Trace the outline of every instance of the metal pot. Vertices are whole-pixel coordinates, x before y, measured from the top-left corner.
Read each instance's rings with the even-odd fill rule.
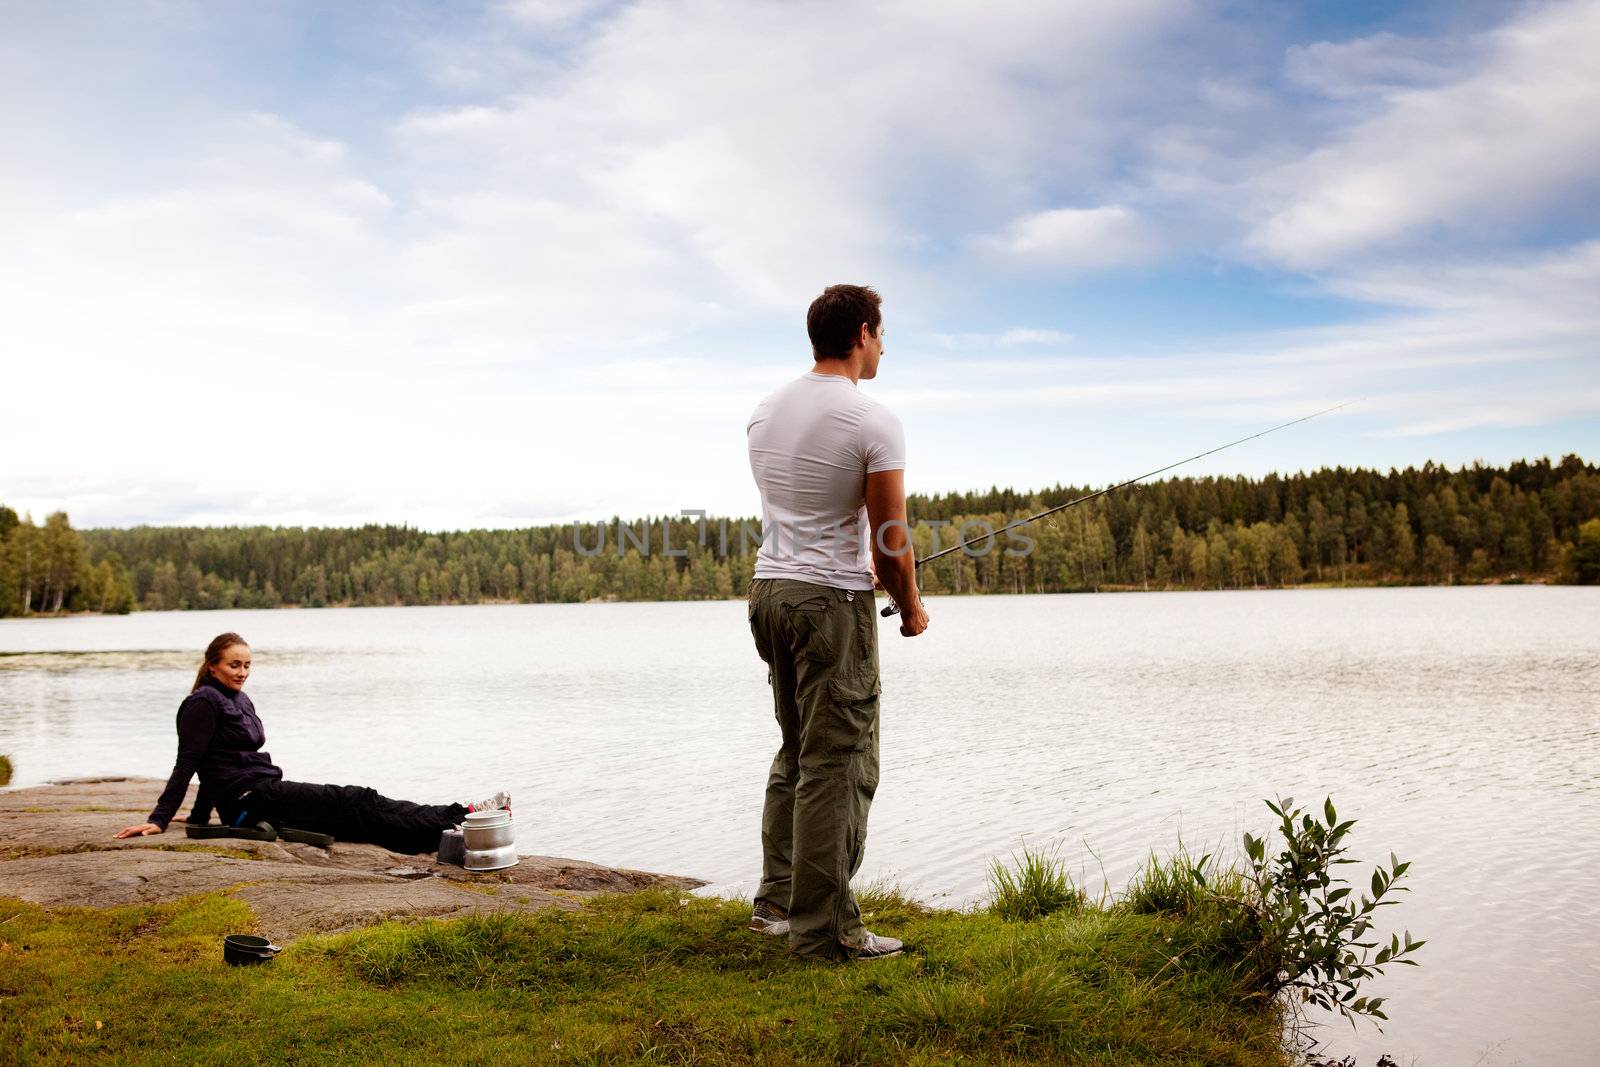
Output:
[[[469,813],[461,823],[466,852],[491,850],[515,845],[515,828],[510,813],[504,810]]]
[[[458,828],[453,828],[442,831],[437,856],[438,862],[462,866],[464,862],[465,849],[463,832]]]
[[[516,865],[518,861],[515,843],[496,847],[478,850],[469,849],[465,852],[463,865],[467,870],[478,871],[498,870]]]

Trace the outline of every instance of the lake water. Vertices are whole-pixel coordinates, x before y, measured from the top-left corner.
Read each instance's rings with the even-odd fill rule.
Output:
[[[1261,797],[1334,798],[1344,817],[1357,817],[1353,855],[1376,861],[1392,850],[1413,861],[1412,893],[1388,915],[1428,941],[1418,969],[1398,968],[1371,990],[1391,997],[1387,1034],[1329,1027],[1333,1048],[1370,1064],[1385,1050],[1403,1064],[1596,1063],[1600,997],[1600,588],[1501,587],[952,598],[931,600],[932,630],[912,642],[883,622],[882,775],[863,878],[889,877],[930,902],[961,906],[982,898],[988,861],[1022,846],[1058,848],[1089,886],[1121,889],[1146,853],[1183,839],[1198,850],[1234,847],[1241,831],[1271,827]],[[503,787],[514,790],[521,850],[703,877],[716,892],[748,893],[758,872],[758,806],[777,731],[740,602],[165,613],[0,622],[0,751],[14,755],[18,787],[60,777],[111,772],[165,776],[174,756],[174,710],[191,683],[199,651],[217,631],[238,630],[253,643],[256,670],[248,688],[267,725],[270,751],[292,779],[363,783],[411,800],[453,800]]]

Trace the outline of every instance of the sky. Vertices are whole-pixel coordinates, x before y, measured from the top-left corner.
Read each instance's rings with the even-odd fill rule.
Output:
[[[1107,484],[1335,403],[1351,407],[1225,452],[1177,473],[1228,474],[1600,454],[1600,2],[1276,3],[1115,0],[1045,3],[506,0],[486,3],[0,2],[0,502],[37,516],[63,508],[77,525],[406,522],[430,530],[665,514],[757,514],[743,428],[758,399],[810,367],[805,307],[830,282],[870,283],[883,294],[887,349],[877,379],[860,384],[904,421],[912,492]]]

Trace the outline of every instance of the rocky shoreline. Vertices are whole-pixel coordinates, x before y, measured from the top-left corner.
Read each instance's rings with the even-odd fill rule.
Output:
[[[256,915],[261,933],[281,942],[304,934],[346,930],[393,919],[579,907],[586,896],[654,888],[690,889],[705,883],[691,878],[607,867],[579,860],[541,856],[521,856],[518,866],[495,872],[473,872],[434,862],[433,855],[401,855],[370,845],[338,842],[326,849],[304,844],[227,839],[189,840],[176,820],[165,834],[122,840],[112,838],[118,828],[143,820],[162,781],[148,778],[82,778],[0,793],[0,895],[50,907],[102,907],[171,901],[198,894],[224,892],[245,902]]]

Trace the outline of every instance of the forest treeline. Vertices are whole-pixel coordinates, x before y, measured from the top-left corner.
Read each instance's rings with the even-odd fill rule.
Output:
[[[21,517],[13,510],[0,504],[0,616],[83,611],[126,614],[138,605],[128,569],[114,551],[100,553],[93,557],[86,551],[82,535],[71,527],[66,512],[52,512],[40,526],[29,517]]]
[[[1063,592],[1108,589],[1236,589],[1322,584],[1451,584],[1497,581],[1600,582],[1600,470],[1575,456],[1508,465],[1380,471],[1336,468],[1286,476],[1167,479],[1106,496],[1033,525],[1005,530],[1011,522],[1089,491],[1066,485],[1027,494],[1007,489],[909,498],[918,556],[994,529],[995,538],[922,567],[922,585],[928,593]],[[369,525],[356,528],[179,527],[73,530],[65,513],[51,514],[41,526],[0,506],[0,614],[247,607],[701,599],[741,596],[753,569],[760,528],[755,519],[661,517],[515,529],[430,533],[405,526]]]

